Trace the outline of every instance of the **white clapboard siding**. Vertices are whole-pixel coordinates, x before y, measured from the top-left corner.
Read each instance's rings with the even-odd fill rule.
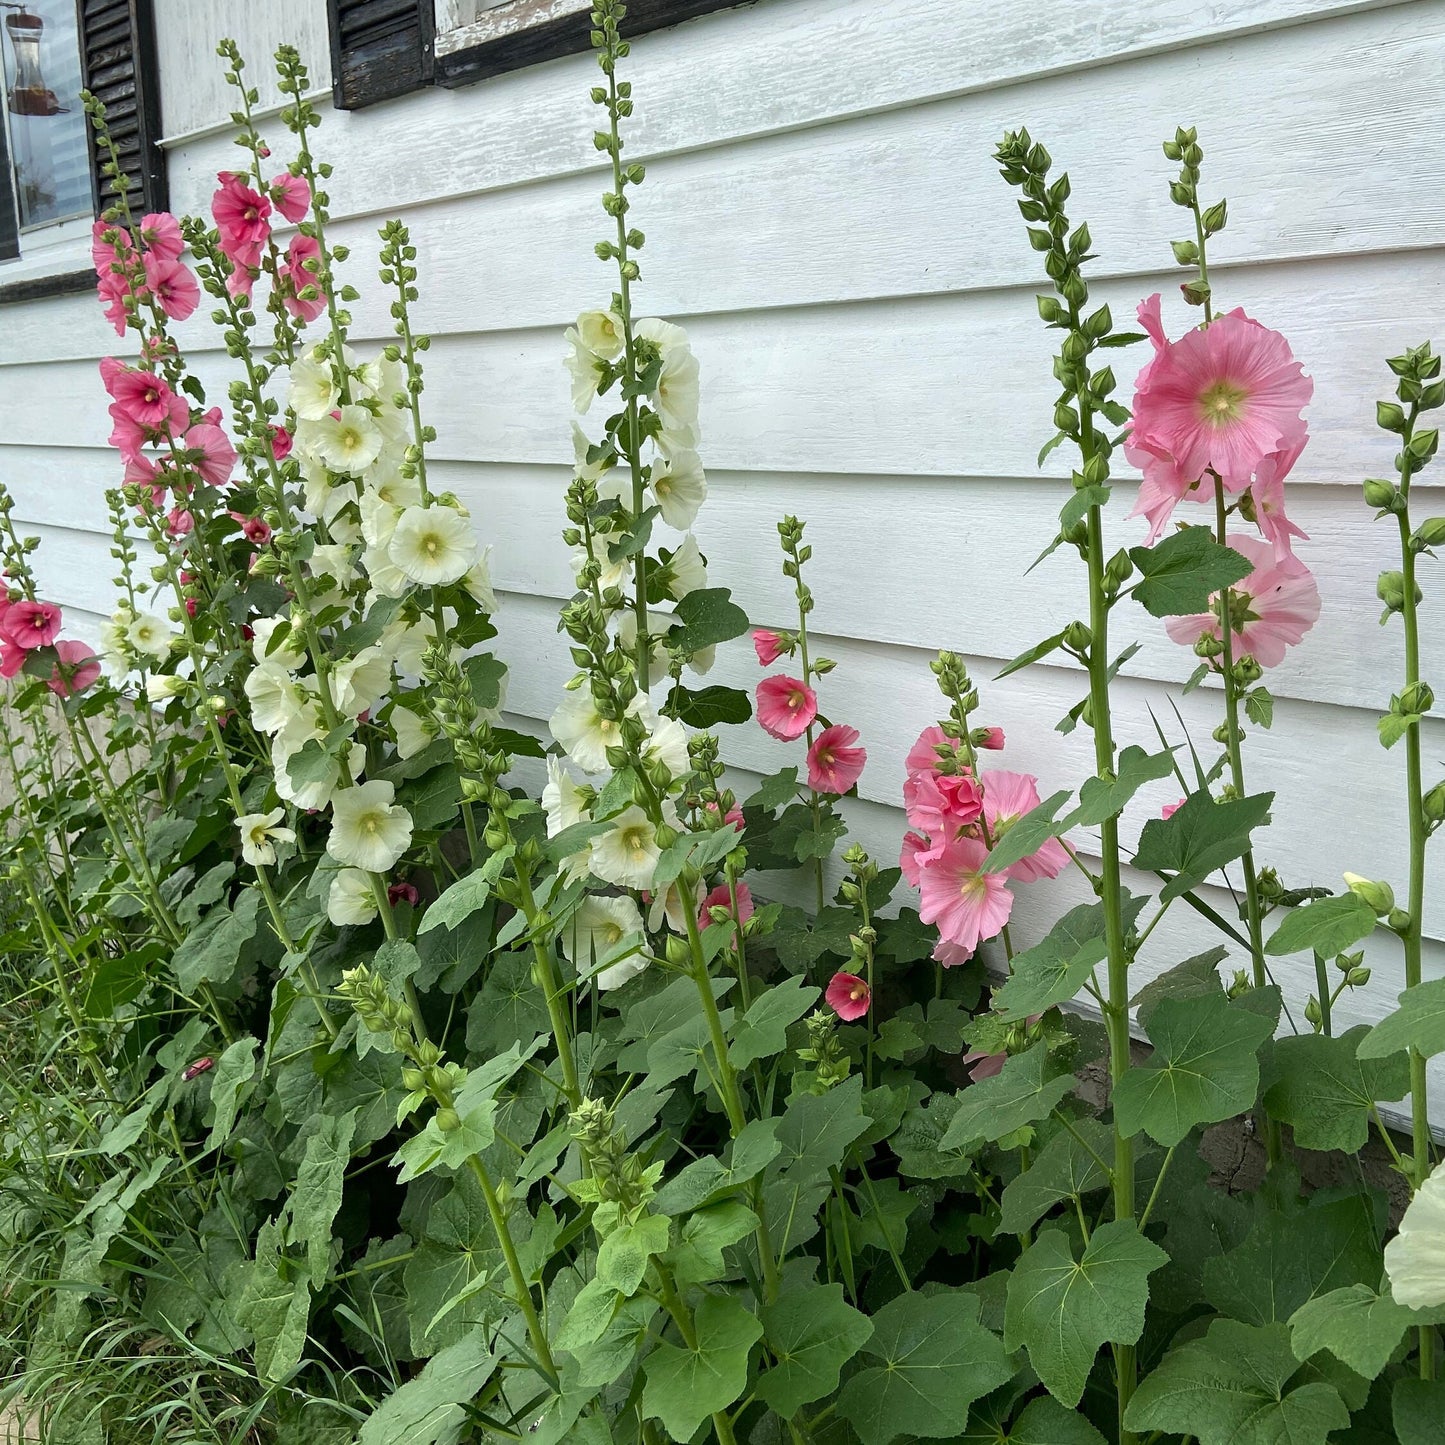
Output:
[[[1154,0],[1142,6],[1095,0],[761,0],[640,39],[629,64],[637,100],[627,154],[649,166],[631,218],[648,234],[637,306],[687,324],[703,367],[703,452],[712,492],[697,529],[713,573],[760,622],[790,622],[774,524],[785,511],[808,520],[818,646],[840,665],[824,686],[826,710],[860,728],[871,762],[848,814],[865,846],[887,862],[897,853],[903,751],[940,707],[927,662],[940,646],[965,655],[1010,743],[1002,762],[1039,773],[1047,792],[1091,771],[1089,736],[1052,731],[1084,683],[1066,658],[994,684],[1001,663],[1082,610],[1080,567],[1064,550],[1025,577],[1068,491],[1068,453],[1035,462],[1051,430],[1053,337],[1034,317],[1043,274],[990,155],[1003,130],[1026,124],[1074,177],[1073,212],[1095,235],[1095,293],[1127,327],[1139,298],[1161,290],[1172,332],[1198,319],[1179,299],[1167,241],[1187,232],[1158,143],[1178,124],[1197,124],[1206,152],[1204,195],[1230,197],[1230,226],[1212,245],[1216,295],[1285,331],[1315,383],[1311,444],[1289,485],[1324,599],[1321,624],[1268,680],[1279,701],[1272,731],[1249,730],[1249,786],[1278,794],[1259,853],[1291,882],[1336,885],[1344,869],[1402,878],[1401,756],[1377,746],[1374,720],[1399,682],[1399,627],[1379,628],[1374,576],[1395,562],[1392,527],[1371,521],[1358,482],[1389,472],[1393,446],[1373,425],[1374,402],[1390,388],[1384,358],[1430,335],[1445,341],[1445,207],[1436,188],[1438,81],[1445,68],[1445,0]],[[492,552],[516,723],[542,728],[571,669],[555,612],[572,585],[559,533],[572,444],[561,331],[580,309],[605,303],[613,282],[590,248],[604,232],[605,159],[592,146],[594,61],[583,55],[346,114],[331,111],[325,0],[252,0],[244,6],[157,0],[164,121],[174,207],[205,214],[217,171],[240,165],[215,40],[228,31],[242,44],[278,172],[292,150],[278,116],[269,56],[282,41],[302,49],[325,121],[314,144],[332,162],[333,238],[353,246],[354,342],[366,354],[391,337],[386,297],[372,279],[378,222],[400,212],[411,226],[421,272],[416,324],[436,337],[426,360],[434,481],[464,499]],[[95,359],[123,348],[89,296],[69,296],[0,310],[0,479],[16,498],[16,525],[43,538],[36,571],[78,635],[93,636],[115,600],[103,492],[120,478]],[[1117,611],[1114,644],[1141,643],[1117,691],[1119,741],[1155,745],[1149,705],[1178,737],[1169,697],[1205,751],[1221,702],[1212,686],[1178,697],[1193,660],[1135,607]],[[1179,904],[1151,937],[1140,979],[1216,941],[1210,926]],[[1397,946],[1375,939],[1370,988],[1343,1001],[1343,1018],[1373,1020],[1389,1010],[1401,981]],[[234,374],[203,309],[176,331],[215,403]],[[1082,896],[1074,876],[1019,891],[1016,932],[1025,944]],[[748,724],[723,738],[741,783],[799,756]],[[1431,581],[1424,618],[1426,675],[1445,679],[1445,589]],[[1445,885],[1427,907],[1427,974],[1445,977]],[[1110,545],[1141,541],[1122,456]],[[722,648],[715,677],[752,687],[760,671],[744,642]],[[1300,957],[1277,968],[1297,1020],[1314,975]],[[1132,810],[1126,840],[1179,788],[1154,785]],[[1420,515],[1445,513],[1445,473],[1417,487]],[[1445,718],[1429,720],[1426,767],[1445,772]],[[1148,348],[1113,355],[1124,399]]]

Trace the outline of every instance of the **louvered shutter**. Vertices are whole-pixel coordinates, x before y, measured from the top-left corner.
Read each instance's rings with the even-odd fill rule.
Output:
[[[357,109],[423,88],[432,82],[434,47],[434,0],[328,0],[331,39],[334,104],[341,109]]]
[[[105,104],[111,134],[118,148],[122,170],[136,185],[129,198],[137,214],[167,208],[165,159],[157,144],[160,136],[159,81],[151,0],[77,0],[83,80],[85,87]],[[109,184],[101,169],[106,154],[92,141],[92,161],[98,209],[110,203]]]
[[[15,259],[19,256],[18,214],[11,179],[10,159],[4,119],[0,115],[0,261]],[[0,106],[5,103],[0,97]]]

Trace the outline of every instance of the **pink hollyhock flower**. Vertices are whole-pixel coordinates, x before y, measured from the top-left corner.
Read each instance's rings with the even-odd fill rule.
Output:
[[[1170,343],[1155,340],[1156,352],[1136,391],[1131,443],[1174,468],[1173,484],[1198,481],[1212,470],[1233,493],[1245,490],[1262,459],[1303,440],[1307,429],[1301,413],[1314,391],[1285,338],[1236,309]]]
[[[1308,535],[1285,515],[1284,480],[1304,449],[1304,439],[1296,445],[1271,454],[1259,464],[1251,490],[1255,520],[1261,532],[1273,547],[1276,559],[1292,553],[1292,538],[1308,539]]]
[[[149,251],[144,257],[144,268],[147,287],[165,314],[175,320],[185,320],[195,311],[200,299],[200,289],[196,277],[183,262]]]
[[[248,266],[236,261],[226,281],[226,290],[232,298],[249,303],[255,281],[259,274],[258,268]]]
[[[713,923],[711,909],[718,907],[731,911],[732,901],[728,886],[724,883],[713,888],[701,902],[698,918],[699,928],[705,928]],[[736,885],[738,904],[738,920],[744,924],[754,915],[755,908],[750,890],[745,883],[740,882]]]
[[[996,936],[1008,922],[1014,898],[1002,873],[986,874],[980,871],[988,851],[981,841],[965,836],[946,843],[939,856],[921,869],[919,919],[936,925],[941,936],[958,947],[973,950],[982,941]]]
[[[27,651],[0,634],[0,678],[10,679],[19,673],[28,655]]]
[[[193,532],[194,527],[194,517],[189,510],[179,507],[174,507],[168,513],[166,519],[166,529],[168,534],[175,539]]]
[[[236,460],[237,454],[225,432],[220,426],[210,422],[202,422],[190,427],[183,437],[184,462],[213,487],[222,487],[230,480]]]
[[[125,336],[128,324],[128,314],[125,303],[132,291],[126,276],[113,272],[100,276],[97,285],[97,293],[102,303],[106,318],[114,328],[118,336]]]
[[[935,724],[924,729],[910,749],[905,758],[905,770],[908,775],[935,770],[940,760],[939,747],[950,743],[942,728]]]
[[[137,452],[126,457],[123,475],[124,484],[130,486],[143,486],[149,489],[152,503],[158,507],[165,498],[165,480],[157,461]]]
[[[957,966],[967,963],[973,956],[973,950],[962,947],[941,937],[932,952],[932,958],[945,968]]]
[[[309,208],[311,196],[308,182],[304,177],[294,176],[287,172],[283,172],[272,180],[268,189],[269,196],[276,208],[285,219],[293,224],[300,223]]]
[[[229,516],[239,524],[243,534],[253,545],[264,546],[271,540],[272,530],[262,517],[248,517],[244,513],[228,512]]]
[[[87,690],[101,675],[101,664],[93,649],[83,642],[76,640],[62,640],[54,644],[58,662],[45,684],[51,692],[64,698]]]
[[[759,723],[770,735],[779,740],[790,741],[802,735],[817,717],[817,700],[813,689],[800,680],[776,674],[760,683],[756,692],[756,712]]]
[[[91,250],[93,264],[99,278],[103,279],[111,274],[114,263],[132,249],[130,237],[123,226],[97,218],[93,223]]]
[[[415,885],[407,882],[401,882],[388,885],[387,895],[389,904],[394,907],[403,902],[415,907],[419,901],[419,891]]]
[[[126,416],[141,427],[154,431],[189,420],[189,409],[183,398],[177,396],[162,378],[152,372],[123,368],[118,370],[111,370],[107,378],[107,389]]]
[[[983,793],[976,779],[969,775],[941,775],[929,772],[918,772],[905,781],[903,794],[906,816],[911,826],[935,837],[950,836],[977,820],[983,810]]]
[[[213,196],[211,210],[219,231],[221,249],[235,264],[253,268],[258,265],[261,251],[270,235],[269,216],[272,208],[270,200],[245,184],[245,177],[233,172],[222,172],[217,175],[221,186]]]
[[[984,789],[984,813],[991,840],[996,843],[1007,828],[1040,803],[1036,779],[1030,775],[1001,770],[988,770],[981,775]],[[1005,869],[1007,876],[1018,881],[1028,882],[1057,877],[1068,864],[1068,853],[1057,839],[1049,839],[1038,850]]]
[[[995,1076],[1001,1072],[1009,1056],[1006,1052],[990,1053],[980,1049],[971,1049],[962,1055],[962,1064],[973,1066],[967,1070],[971,1080],[976,1083]]]
[[[866,763],[866,750],[855,745],[860,737],[858,731],[850,726],[835,724],[825,729],[814,741],[807,753],[808,783],[813,792],[841,795],[846,793],[857,783]]]
[[[863,1017],[868,1013],[871,1000],[871,992],[866,981],[857,975],[840,971],[833,976],[825,991],[826,1002],[842,1020],[850,1022]]]
[[[768,629],[759,628],[753,631],[752,638],[756,654],[760,665],[769,666],[788,650],[782,637],[777,633]]]
[[[289,285],[283,296],[283,303],[293,316],[308,322],[313,320],[325,310],[326,302],[314,272],[307,269],[304,263],[319,257],[319,245],[315,238],[298,234],[288,244],[283,274]],[[302,299],[300,293],[306,286],[317,286],[317,296],[311,300]]]
[[[169,213],[150,213],[142,217],[139,229],[141,243],[151,255],[170,260],[178,260],[184,249],[184,242],[177,219]]]
[[[1235,638],[1234,655],[1251,654],[1263,668],[1279,665],[1289,646],[1297,645],[1318,619],[1321,604],[1317,586],[1309,567],[1291,555],[1277,557],[1269,543],[1247,535],[1230,534],[1226,542],[1253,564],[1253,571],[1230,589],[1231,630]],[[1166,619],[1166,631],[1174,641],[1191,647],[1201,635],[1222,636],[1215,598],[1210,612]]]
[[[910,831],[904,834],[899,859],[899,866],[905,880],[915,889],[920,887],[923,868],[941,854],[943,847],[942,838],[936,845],[918,833]]]
[[[733,827],[738,833],[742,833],[746,827],[744,817],[741,807],[734,804],[723,817],[723,821]],[[718,805],[714,802],[708,802],[705,806],[706,811],[716,815],[718,811]]]
[[[1183,805],[1186,800],[1182,798],[1175,802],[1166,804],[1161,809],[1161,818],[1165,820],[1171,817]]]
[[[995,751],[1002,750],[1005,745],[1005,734],[1001,727],[994,726],[982,730],[982,735],[976,739],[975,745],[978,749]]]
[[[6,638],[16,646],[26,651],[53,644],[61,629],[63,619],[61,608],[53,603],[22,599],[10,604],[6,609],[1,627]]]
[[[284,460],[292,451],[293,439],[290,433],[283,427],[272,424],[269,427],[271,452],[274,459],[278,461]]]

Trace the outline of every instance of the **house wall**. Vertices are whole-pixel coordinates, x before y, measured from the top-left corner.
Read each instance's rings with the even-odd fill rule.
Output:
[[[647,234],[638,306],[686,324],[703,365],[703,452],[713,491],[697,528],[714,573],[761,623],[791,619],[773,528],[784,511],[807,519],[819,646],[840,664],[825,686],[825,712],[859,726],[871,757],[853,817],[866,844],[893,860],[904,750],[939,708],[927,662],[940,646],[964,653],[1010,743],[1004,763],[1039,773],[1046,793],[1091,769],[1089,735],[1052,730],[1085,688],[1079,669],[1056,658],[997,684],[987,682],[1009,657],[1085,609],[1081,570],[1066,549],[1026,576],[1069,489],[1064,452],[1035,465],[1052,413],[1051,338],[1033,314],[1041,272],[990,152],[1004,129],[1026,124],[1072,175],[1074,217],[1091,223],[1097,293],[1125,324],[1140,297],[1162,290],[1170,329],[1189,324],[1167,242],[1187,232],[1158,143],[1181,123],[1197,125],[1206,151],[1204,195],[1230,197],[1230,226],[1212,245],[1215,296],[1285,331],[1315,382],[1311,444],[1288,485],[1325,601],[1320,625],[1271,677],[1277,720],[1246,743],[1250,786],[1276,788],[1275,822],[1260,853],[1293,885],[1337,886],[1343,869],[1404,878],[1403,758],[1378,747],[1374,725],[1399,677],[1399,627],[1379,628],[1375,574],[1396,562],[1394,527],[1373,524],[1358,482],[1389,471],[1393,450],[1372,417],[1391,380],[1382,360],[1429,335],[1445,342],[1445,205],[1438,182],[1439,77],[1445,73],[1445,4],[1253,0],[1073,0],[763,0],[639,39],[629,67],[637,102],[628,153],[649,163],[633,216]],[[493,552],[512,710],[532,726],[551,712],[570,666],[554,617],[571,581],[559,530],[572,450],[561,329],[612,289],[591,245],[605,233],[590,56],[576,56],[450,92],[438,90],[350,114],[327,114],[314,144],[338,167],[331,189],[335,237],[354,246],[355,338],[363,348],[391,334],[382,294],[367,278],[378,224],[397,212],[410,222],[422,272],[418,324],[432,333],[425,408],[439,435],[432,475],[465,499]],[[119,478],[94,360],[116,344],[91,298],[73,296],[0,311],[0,471],[29,530],[44,537],[39,566],[48,591],[71,608],[99,615],[111,605],[101,491]],[[157,0],[173,206],[204,212],[216,174],[234,155],[214,41],[223,23],[237,32],[267,104],[266,56],[279,39],[301,45],[320,93],[329,81],[324,0],[253,0],[244,7]],[[1121,608],[1118,640],[1142,643],[1119,690],[1119,741],[1156,744],[1150,708],[1179,740],[1168,697],[1203,750],[1221,711],[1217,690],[1177,695],[1195,660],[1143,615]],[[1164,968],[1216,940],[1181,904],[1151,938],[1144,969]],[[1341,1004],[1348,1020],[1379,1018],[1402,985],[1398,950],[1378,942],[1373,983]],[[1026,941],[1080,895],[1069,878],[1021,896],[1016,934]],[[739,769],[769,773],[794,755],[750,726],[724,744]],[[1445,576],[1427,593],[1425,670],[1445,690]],[[1435,846],[1427,971],[1445,975],[1445,844]],[[198,370],[222,397],[227,365],[207,324],[182,327]],[[1108,523],[1111,545],[1141,541],[1126,479]],[[1314,984],[1306,960],[1278,966],[1296,1011]],[[756,681],[750,650],[735,644],[717,664],[725,680]],[[1445,719],[1427,722],[1425,758],[1445,767]],[[1419,486],[1419,515],[1445,511],[1441,489]],[[1144,357],[1132,350],[1116,366],[1126,380]]]

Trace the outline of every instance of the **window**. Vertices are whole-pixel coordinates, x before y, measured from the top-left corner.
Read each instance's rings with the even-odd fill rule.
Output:
[[[123,171],[133,180],[131,202],[141,213],[166,207],[164,161],[158,148],[159,106],[150,0],[0,0],[0,304],[85,289],[94,279],[89,267],[90,223],[108,193],[101,158],[79,96],[87,88],[104,103]]]
[[[356,109],[434,84],[459,86],[539,62],[587,50],[590,46],[590,0],[327,0],[331,19],[334,99],[339,108]],[[740,0],[629,0],[626,33],[631,37],[736,4]]]

